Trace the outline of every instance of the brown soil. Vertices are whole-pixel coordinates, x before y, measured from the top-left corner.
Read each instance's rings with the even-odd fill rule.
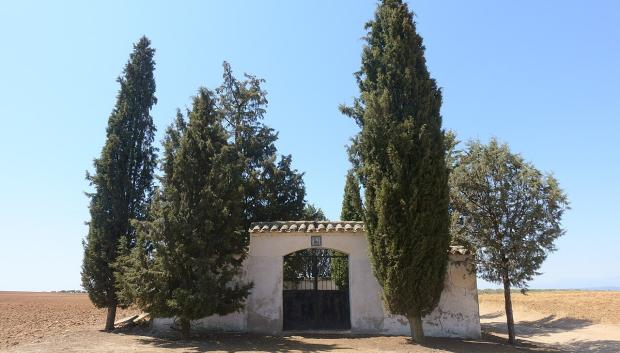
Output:
[[[105,324],[106,310],[94,308],[86,294],[41,293],[25,292],[0,292],[0,348],[12,346],[25,342],[40,342],[46,338],[51,337],[80,328],[104,329]],[[137,310],[126,310],[118,309],[117,314],[117,319],[137,312]]]
[[[188,341],[180,341],[175,331],[163,335],[141,327],[116,330],[112,333],[103,332],[105,310],[95,309],[85,294],[0,292],[0,351],[5,352],[181,352],[230,352],[245,351],[278,352],[336,351],[341,352],[482,352],[565,352],[569,351],[608,352],[620,352],[620,325],[595,323],[593,319],[612,320],[618,312],[616,305],[620,293],[553,292],[533,293],[525,299],[515,295],[515,305],[519,346],[515,348],[505,344],[505,320],[499,295],[480,295],[481,313],[484,334],[481,340],[474,341],[470,340],[429,338],[425,345],[413,344],[407,337],[310,335],[275,337],[246,334],[200,334]],[[587,304],[579,312],[590,319],[574,319],[558,316],[559,312],[579,309],[571,307],[583,302]],[[540,314],[521,304],[524,299],[530,300],[532,306],[545,310]],[[119,310],[117,319],[137,312],[134,310]],[[609,309],[599,313],[600,308]],[[562,297],[562,293],[566,294],[566,300]]]
[[[7,353],[27,352],[38,353],[99,352],[131,353],[138,352],[152,353],[177,352],[328,352],[346,353],[351,352],[371,352],[454,353],[532,353],[536,352],[555,353],[565,352],[541,345],[526,344],[516,348],[506,345],[503,341],[493,337],[489,340],[471,341],[452,339],[439,339],[429,338],[424,345],[413,344],[407,337],[365,336],[340,336],[320,335],[286,336],[281,337],[225,333],[194,336],[192,340],[183,341],[176,338],[153,337],[148,331],[136,328],[113,333],[107,333],[95,330],[70,332],[35,344],[25,344],[12,347],[2,352]]]

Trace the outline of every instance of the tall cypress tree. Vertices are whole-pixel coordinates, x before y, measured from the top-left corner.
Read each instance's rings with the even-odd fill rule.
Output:
[[[115,107],[109,118],[106,136],[106,141],[99,158],[94,161],[94,174],[86,176],[95,190],[90,195],[90,218],[88,235],[84,242],[84,256],[81,275],[82,283],[94,305],[100,308],[108,308],[105,330],[113,330],[118,299],[114,283],[114,264],[118,257],[119,239],[128,242],[119,248],[128,249],[135,243],[135,230],[130,223],[131,219],[144,220],[152,190],[154,169],[156,165],[156,150],[152,145],[155,129],[150,112],[152,106],[156,103],[154,73],[155,63],[153,58],[155,50],[150,47],[150,41],[143,36],[136,44],[122,75],[118,80],[120,87]]]
[[[349,170],[346,177],[343,199],[340,218],[343,221],[363,221],[363,210],[362,201],[360,195],[360,188],[359,183],[355,175],[353,170]],[[348,258],[339,256],[332,258],[331,263],[332,277],[339,289],[348,286],[349,279],[348,272],[349,268],[348,263]]]
[[[153,203],[149,221],[139,223],[139,241],[132,253],[130,270],[118,281],[122,289],[142,308],[156,317],[175,317],[179,319],[184,338],[188,338],[190,331],[190,321],[215,314],[224,315],[241,309],[252,285],[238,281],[245,254],[245,242],[247,231],[243,217],[242,158],[234,146],[228,142],[229,136],[223,126],[221,116],[217,110],[213,93],[202,88],[194,99],[187,125],[179,114],[174,125],[169,128],[164,144],[165,150],[164,170],[166,174],[162,179],[162,189]]]
[[[416,32],[413,15],[401,0],[383,0],[376,10],[375,18],[367,24],[367,44],[363,50],[361,70],[356,74],[361,96],[355,100],[353,107],[342,108],[343,112],[353,117],[362,129],[351,150],[358,152],[365,192],[365,217],[374,272],[383,289],[385,306],[391,313],[404,315],[409,319],[413,340],[420,341],[424,340],[421,318],[435,308],[440,298],[448,259],[449,235],[449,205],[448,173],[445,160],[444,134],[441,127],[442,119],[440,113],[441,93],[426,67],[422,39]]]
[[[351,169],[347,174],[346,179],[340,219],[344,221],[363,221],[363,212],[362,201],[360,195],[360,189],[359,182]]]
[[[244,194],[244,206],[245,224],[249,227],[251,222],[282,220],[298,220],[302,218],[305,204],[305,187],[303,179],[303,174],[292,168],[292,159],[290,155],[284,155],[277,159],[277,151],[274,143],[278,137],[277,132],[263,123],[264,116],[267,104],[267,93],[260,87],[264,80],[251,75],[246,74],[244,79],[240,80],[235,77],[229,64],[224,62],[223,84],[215,90],[218,94],[218,106],[234,145],[243,158],[245,167],[243,172]]]

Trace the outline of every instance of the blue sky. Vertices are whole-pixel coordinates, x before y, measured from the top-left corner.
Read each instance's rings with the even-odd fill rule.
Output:
[[[177,107],[186,107],[199,86],[216,87],[221,80],[222,60],[228,60],[238,75],[247,72],[265,78],[270,101],[266,122],[280,132],[279,152],[293,155],[294,167],[306,173],[307,200],[324,209],[330,219],[338,219],[347,164],[345,146],[357,127],[338,112],[337,105],[351,101],[358,91],[352,73],[359,68],[364,23],[373,16],[376,1],[176,1],[34,2],[13,0],[0,2],[0,290],[53,290],[78,288],[88,200],[82,192],[90,190],[84,176],[104,143],[106,121],[113,107],[118,86],[115,81],[140,35],[148,35],[156,49],[157,106],[151,111],[160,134],[171,121]],[[616,139],[620,126],[620,25],[620,3],[613,1],[409,1],[417,16],[418,30],[425,40],[428,67],[444,93],[443,115],[445,128],[455,130],[461,140],[499,138],[542,170],[553,172],[570,198],[572,209],[563,219],[567,234],[557,242],[558,252],[551,254],[541,270],[545,273],[531,283],[532,288],[570,288],[620,285],[620,258],[617,254],[620,163]]]

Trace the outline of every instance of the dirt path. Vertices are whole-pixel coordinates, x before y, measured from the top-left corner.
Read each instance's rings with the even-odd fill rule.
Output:
[[[515,305],[516,334],[518,339],[524,342],[554,346],[564,350],[578,352],[613,353],[620,353],[620,325],[595,323],[593,320],[572,318],[561,315],[545,314],[535,311],[521,305]],[[483,331],[489,334],[504,338],[507,338],[506,321],[502,304],[482,301],[480,307],[481,320]],[[579,308],[584,311],[587,308]]]
[[[413,344],[405,337],[365,336],[338,337],[326,335],[316,335],[280,337],[262,336],[246,334],[214,334],[201,336],[189,341],[181,341],[176,339],[152,337],[147,330],[133,329],[116,333],[107,333],[94,330],[86,330],[67,333],[32,344],[23,344],[0,351],[4,353],[30,352],[35,353],[106,352],[123,353],[136,352],[155,353],[202,352],[334,352],[342,353],[355,352],[401,352],[424,353],[468,353],[472,352],[479,353],[557,353],[564,352],[543,346],[528,345],[515,348],[494,340],[470,341],[451,339],[431,339],[423,346]]]

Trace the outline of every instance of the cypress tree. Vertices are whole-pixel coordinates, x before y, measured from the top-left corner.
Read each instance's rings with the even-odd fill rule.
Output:
[[[359,183],[355,175],[353,170],[349,170],[346,177],[340,220],[345,221],[363,221],[363,212],[362,201],[360,195],[360,188]],[[344,257],[334,257],[331,261],[331,275],[338,288],[344,288],[348,286],[349,276],[349,272],[348,259]],[[334,254],[338,255],[340,254],[331,250]]]
[[[235,77],[229,64],[224,62],[223,84],[215,90],[218,94],[218,106],[234,145],[243,158],[244,162],[243,180],[244,188],[244,209],[245,223],[248,228],[251,222],[282,220],[298,220],[302,218],[305,201],[305,186],[303,180],[303,174],[292,168],[292,156],[284,155],[277,159],[277,151],[274,143],[278,137],[274,130],[263,123],[264,116],[267,104],[267,93],[260,87],[264,80],[251,75],[246,74],[245,79],[240,80]]]
[[[440,113],[441,93],[426,67],[422,38],[417,34],[412,14],[401,0],[383,0],[377,8],[374,20],[367,23],[366,45],[363,50],[361,70],[356,74],[361,94],[352,107],[343,107],[342,111],[355,119],[361,129],[351,150],[358,152],[365,195],[365,218],[374,272],[383,289],[385,306],[392,313],[406,316],[410,323],[412,338],[418,342],[424,339],[421,318],[435,308],[440,298],[447,264],[450,239],[448,206],[449,202],[448,175],[445,158],[444,134],[441,127],[442,119]]]
[[[242,158],[231,143],[216,107],[213,92],[202,88],[194,99],[188,123],[178,114],[175,124],[169,128],[164,142],[165,156],[163,163],[165,175],[162,179],[162,187],[153,203],[149,220],[138,224],[139,242],[132,252],[130,271],[117,279],[126,296],[132,297],[141,308],[156,317],[175,317],[179,320],[183,337],[189,338],[191,321],[215,314],[224,315],[241,309],[252,285],[238,281],[245,254],[245,242],[247,230],[243,220]]]
[[[310,221],[326,221],[328,220],[324,212],[321,208],[316,207],[315,205],[311,203],[307,203],[304,208],[301,220]]]
[[[155,129],[150,112],[152,106],[156,103],[154,73],[155,63],[153,58],[155,50],[150,47],[150,41],[143,36],[135,45],[121,77],[118,78],[120,88],[115,106],[109,118],[106,134],[106,141],[99,158],[94,160],[94,174],[87,175],[87,179],[94,188],[94,192],[89,194],[90,200],[90,219],[87,237],[84,243],[84,256],[81,274],[82,284],[94,305],[99,308],[108,308],[105,330],[113,330],[117,304],[123,306],[128,303],[119,303],[114,283],[115,263],[119,255],[117,249],[129,249],[135,242],[135,230],[129,222],[133,219],[141,220],[145,218],[147,207],[152,191],[154,170],[156,163],[156,150],[152,145]],[[121,238],[126,244],[118,244]]]
[[[341,220],[346,221],[363,221],[363,212],[362,201],[360,195],[360,188],[359,183],[352,170],[347,173],[346,179],[341,212]]]

